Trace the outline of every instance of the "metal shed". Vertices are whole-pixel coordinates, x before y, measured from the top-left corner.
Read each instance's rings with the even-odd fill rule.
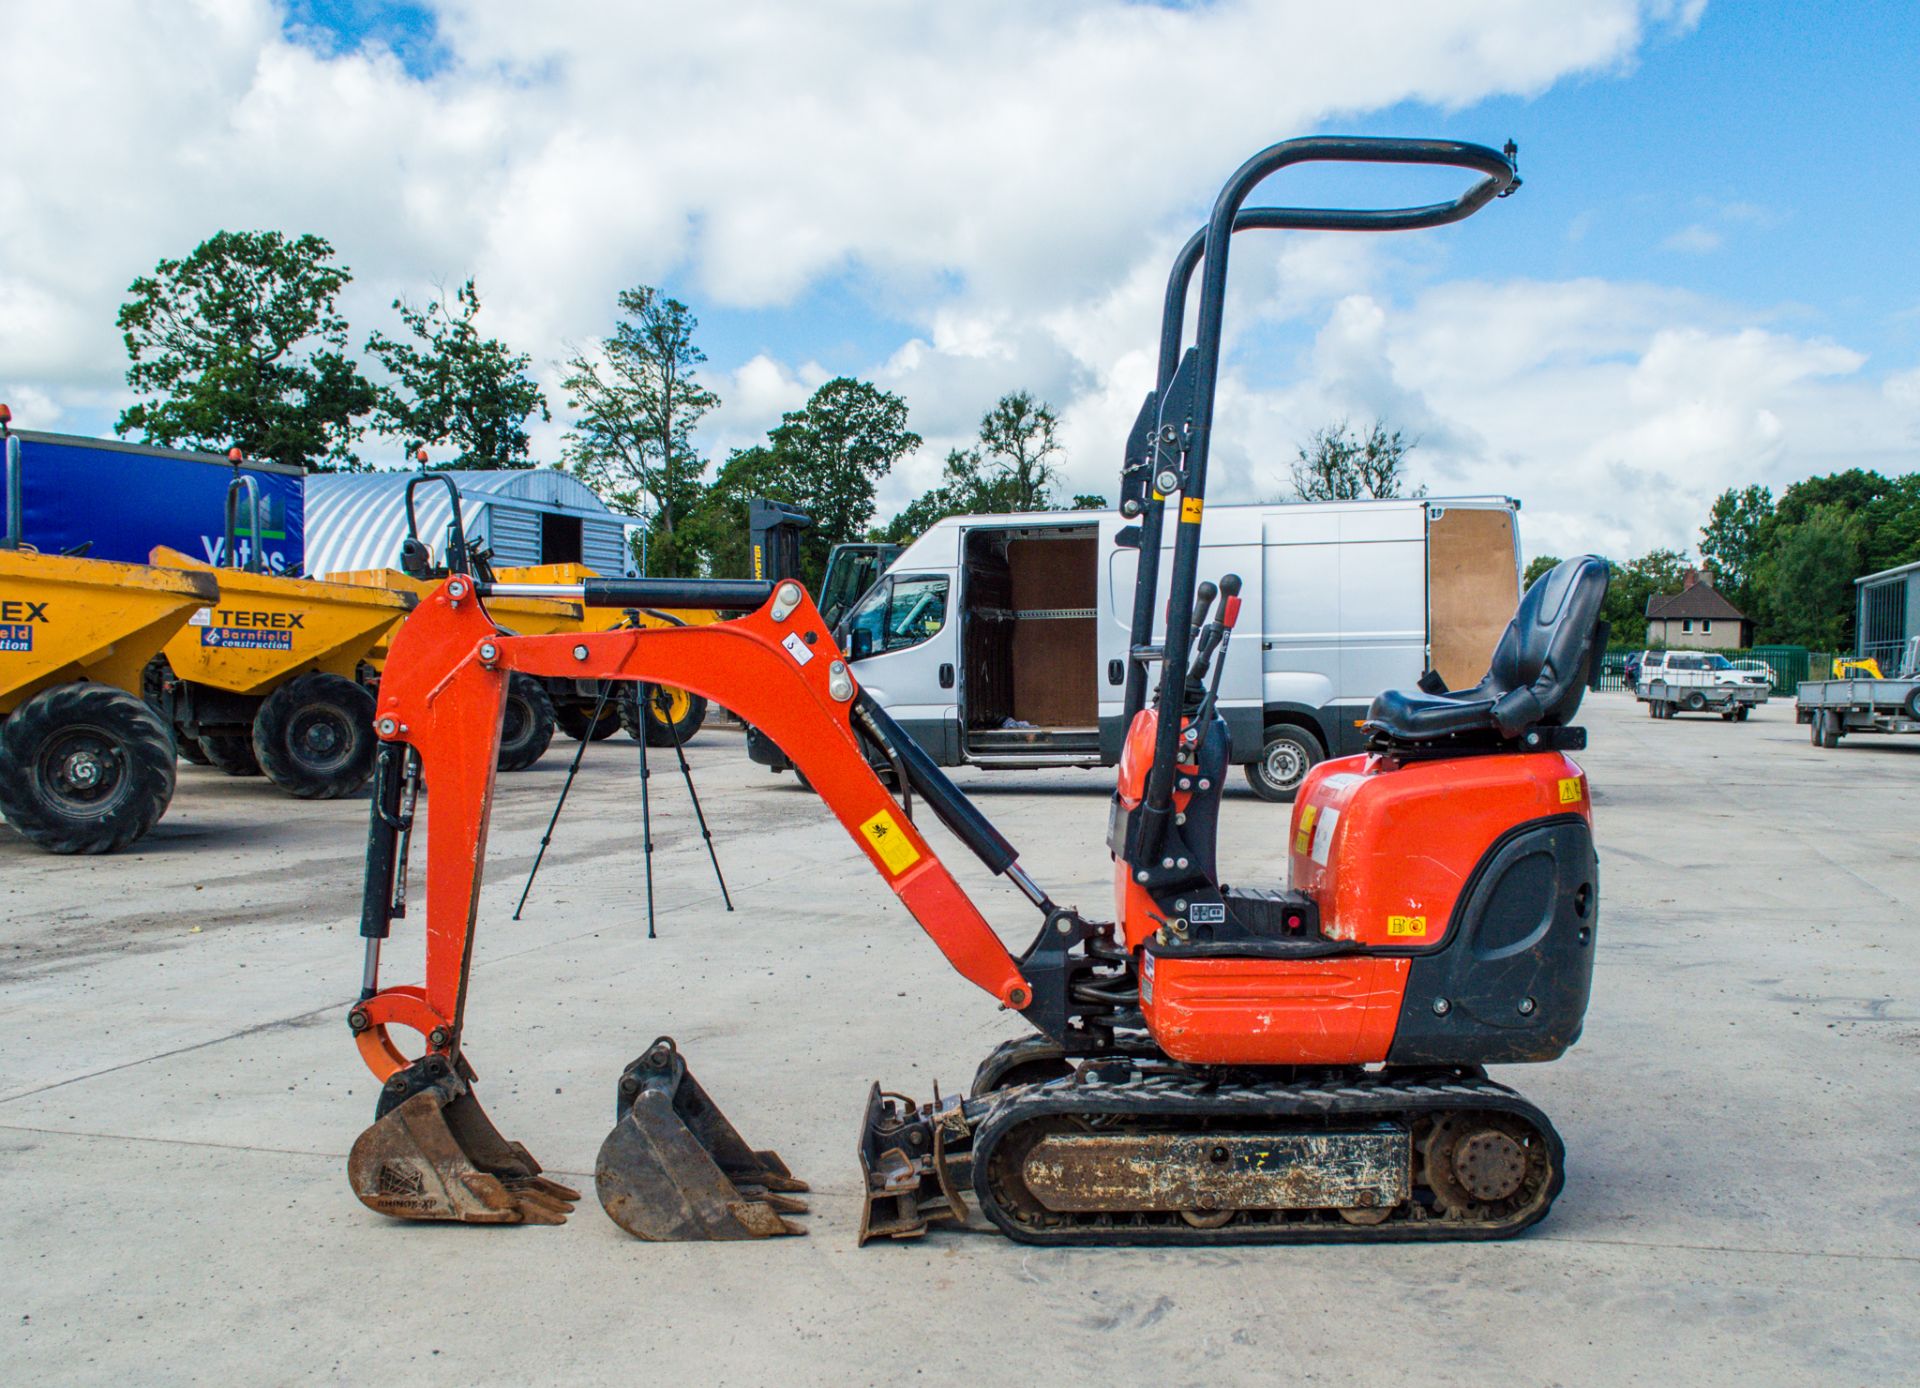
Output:
[[[1889,670],[1898,665],[1909,640],[1920,635],[1920,560],[1856,579],[1858,654],[1878,659]]]
[[[460,492],[462,514],[469,538],[491,547],[495,564],[503,566],[579,562],[608,577],[637,574],[625,533],[637,522],[611,511],[589,487],[571,475],[550,467],[519,470],[448,471]],[[318,576],[350,570],[396,566],[406,530],[405,490],[414,473],[315,474],[306,481],[306,572]],[[434,483],[415,492],[421,537],[442,553],[451,512],[444,488]]]

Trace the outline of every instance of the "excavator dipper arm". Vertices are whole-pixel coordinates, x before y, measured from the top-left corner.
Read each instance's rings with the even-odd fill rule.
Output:
[[[958,971],[1012,1010],[1028,1008],[1034,992],[1019,966],[869,765],[852,726],[858,689],[814,604],[798,584],[726,586],[768,595],[752,612],[718,624],[525,637],[505,634],[489,619],[472,578],[456,574],[422,601],[396,636],[379,695],[375,725],[382,741],[412,747],[426,785],[425,986],[371,987],[350,1018],[365,1063],[384,1082],[411,1063],[389,1033],[397,1025],[422,1034],[429,1055],[458,1057],[506,687],[512,672],[568,679],[617,679],[676,685],[719,703],[751,721],[785,750],[872,864]],[[626,605],[640,585],[603,582],[569,592],[594,605]],[[384,935],[383,919],[362,933]]]

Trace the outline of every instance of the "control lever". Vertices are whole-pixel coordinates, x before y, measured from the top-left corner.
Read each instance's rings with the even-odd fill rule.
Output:
[[[1213,583],[1203,580],[1198,587],[1189,627],[1197,632],[1205,622],[1210,608],[1218,591]]]
[[[1242,581],[1237,574],[1223,575],[1217,590],[1222,599],[1218,618],[1204,629],[1196,643],[1195,657],[1189,671],[1189,699],[1193,703],[1192,728],[1198,729],[1212,716],[1224,670],[1225,648],[1240,613]],[[1212,663],[1212,673],[1208,681],[1208,665]]]

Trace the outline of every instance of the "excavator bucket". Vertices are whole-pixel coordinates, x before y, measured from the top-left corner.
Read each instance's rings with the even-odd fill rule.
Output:
[[[506,1140],[486,1117],[464,1076],[441,1056],[430,1055],[389,1080],[378,1107],[376,1120],[355,1142],[349,1154],[349,1179],[358,1198],[374,1211],[397,1218],[485,1223],[562,1224],[580,1197],[577,1191],[539,1175],[542,1169],[522,1145]]]
[[[596,1187],[603,1207],[615,1223],[637,1237],[651,1241],[741,1240],[807,1232],[783,1216],[807,1212],[807,1207],[790,1193],[808,1191],[773,1151],[753,1151],[693,1078],[671,1037],[661,1037],[623,1072],[616,1099],[616,1124],[601,1147],[596,1165]]]

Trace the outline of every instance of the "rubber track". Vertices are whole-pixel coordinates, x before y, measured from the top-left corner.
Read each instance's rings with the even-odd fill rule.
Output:
[[[1117,1085],[1094,1078],[1009,1090],[975,1127],[973,1145],[974,1191],[990,1221],[1017,1241],[1050,1246],[1128,1244],[1196,1247],[1285,1243],[1363,1243],[1501,1239],[1511,1237],[1543,1219],[1564,1184],[1564,1146],[1545,1114],[1510,1089],[1488,1079],[1398,1080],[1388,1076],[1323,1081],[1224,1084],[1186,1075],[1139,1073]],[[1272,1120],[1278,1123],[1399,1120],[1406,1123],[1455,1111],[1498,1112],[1516,1115],[1532,1125],[1548,1143],[1549,1175],[1542,1197],[1504,1221],[1480,1224],[1434,1216],[1422,1219],[1399,1215],[1377,1226],[1348,1225],[1335,1211],[1289,1211],[1282,1219],[1239,1220],[1217,1229],[1194,1229],[1175,1214],[1134,1215],[1118,1211],[1103,1221],[1057,1227],[1034,1227],[1007,1211],[992,1188],[993,1150],[1026,1121],[1056,1115],[1091,1117],[1103,1115],[1192,1120],[1178,1131],[1205,1132],[1205,1119]]]

